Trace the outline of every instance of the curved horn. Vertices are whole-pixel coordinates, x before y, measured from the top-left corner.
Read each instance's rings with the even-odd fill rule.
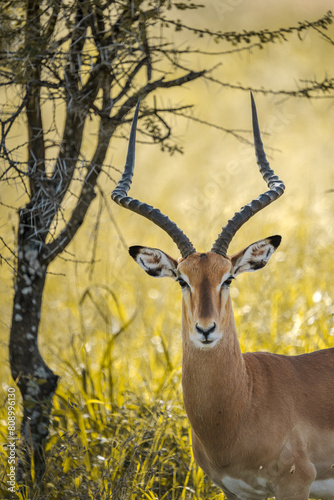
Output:
[[[222,230],[214,244],[211,251],[225,256],[229,245],[233,237],[243,224],[258,212],[274,201],[284,193],[285,185],[278,177],[270,167],[265,154],[261,138],[256,109],[255,102],[251,92],[252,117],[253,125],[253,132],[256,157],[260,172],[270,190],[261,195],[245,206],[230,219],[227,224]]]
[[[147,218],[165,231],[171,237],[178,247],[183,258],[185,258],[196,251],[192,244],[186,235],[180,230],[176,224],[154,207],[127,196],[129,190],[131,185],[134,171],[135,157],[135,148],[136,132],[140,101],[138,101],[135,111],[131,128],[127,156],[123,174],[118,184],[111,194],[111,199],[118,204]]]

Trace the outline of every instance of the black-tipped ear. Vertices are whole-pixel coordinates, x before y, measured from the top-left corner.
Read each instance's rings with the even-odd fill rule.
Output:
[[[277,249],[281,242],[282,238],[280,235],[275,235],[268,238],[268,239],[272,245],[273,245],[275,249]]]
[[[139,254],[140,250],[144,248],[143,246],[131,246],[129,249],[129,253],[131,257],[135,260],[136,260],[137,255]]]
[[[155,277],[169,277],[176,278],[176,273],[178,262],[174,259],[158,249],[140,246],[132,246],[128,249],[131,256],[145,271],[148,275]]]
[[[263,268],[267,263],[273,253],[274,253],[281,242],[281,236],[275,235],[259,241],[255,242],[245,249],[231,257],[232,269],[231,273],[234,277],[243,272],[251,272]]]

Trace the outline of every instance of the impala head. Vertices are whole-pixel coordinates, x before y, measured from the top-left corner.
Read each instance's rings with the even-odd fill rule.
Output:
[[[272,236],[252,244],[245,249],[230,257],[226,254],[228,247],[233,237],[240,227],[252,216],[283,194],[284,185],[270,168],[265,155],[261,139],[254,100],[251,94],[254,141],[259,170],[270,189],[236,213],[223,229],[208,253],[198,253],[188,238],[169,218],[153,207],[127,196],[133,178],[136,128],[139,109],[139,102],[133,119],[125,168],[121,179],[112,194],[112,199],[120,205],[144,216],[166,231],[178,246],[182,257],[177,260],[158,249],[139,246],[130,247],[129,253],[149,275],[155,277],[170,277],[181,285],[183,296],[183,314],[184,330],[189,333],[186,342],[203,349],[211,349],[223,338],[228,326],[233,319],[229,293],[230,282],[243,272],[250,272],[264,267],[280,243],[281,236]]]
[[[224,335],[232,320],[232,314],[230,300],[230,286],[233,279],[243,272],[254,271],[265,266],[281,241],[281,236],[273,236],[254,243],[242,251],[230,257],[221,255],[212,251],[205,253],[194,252],[187,257],[176,260],[158,249],[138,246],[134,246],[129,249],[130,254],[136,261],[151,277],[169,277],[178,282],[182,290],[183,298],[183,314],[184,330],[188,333],[190,341],[196,346],[203,349],[209,349],[215,346]]]

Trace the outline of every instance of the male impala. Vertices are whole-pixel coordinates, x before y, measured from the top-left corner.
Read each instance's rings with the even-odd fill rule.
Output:
[[[157,277],[171,277],[181,285],[183,296],[183,391],[185,407],[192,429],[194,457],[200,466],[223,491],[228,499],[263,499],[274,496],[278,499],[334,498],[334,348],[297,356],[285,356],[261,352],[241,354],[236,332],[229,290],[230,282],[242,272],[263,268],[280,243],[281,236],[272,236],[257,242],[231,257],[226,255],[228,246],[236,232],[250,217],[283,194],[284,185],[269,167],[262,144],[254,100],[251,96],[255,150],[260,171],[269,188],[267,192],[243,207],[224,227],[209,253],[198,253],[189,240],[178,227],[157,209],[127,196],[133,176],[135,140],[138,106],[136,110],[131,131],[128,154],[123,176],[112,194],[113,201],[148,218],[167,232],[178,246],[182,257],[177,261],[160,250],[138,246],[130,247],[130,254],[149,275]]]

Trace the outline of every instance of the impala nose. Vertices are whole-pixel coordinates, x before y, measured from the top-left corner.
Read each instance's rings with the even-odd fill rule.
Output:
[[[203,334],[206,340],[208,339],[209,335],[215,331],[216,327],[216,323],[214,322],[212,325],[207,328],[204,328],[197,323],[196,324],[196,329],[198,333]]]

